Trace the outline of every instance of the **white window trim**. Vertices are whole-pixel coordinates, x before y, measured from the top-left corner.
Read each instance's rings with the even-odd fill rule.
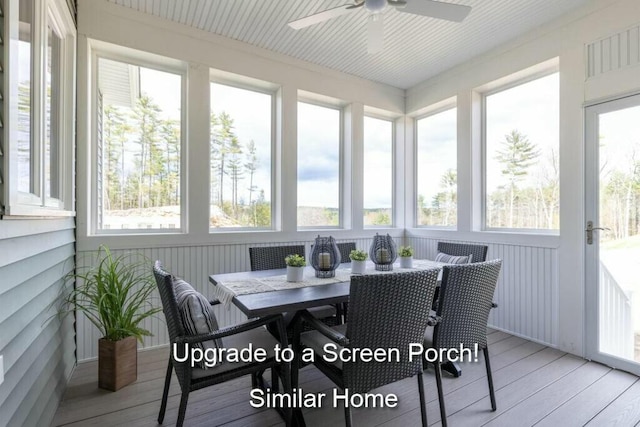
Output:
[[[276,231],[276,215],[277,211],[276,200],[280,199],[276,193],[276,165],[280,162],[276,162],[277,149],[276,145],[277,141],[277,93],[280,87],[274,84],[253,79],[246,77],[238,76],[216,70],[210,70],[210,82],[235,88],[263,94],[270,96],[271,112],[271,162],[270,166],[271,186],[271,204],[270,208],[271,214],[271,225],[267,227],[218,227],[220,228],[209,227],[209,233],[212,234],[243,232],[272,232]],[[211,172],[210,156],[208,166],[208,173]],[[209,116],[211,114],[212,106],[210,106]],[[212,181],[210,176],[207,185]],[[210,127],[209,129],[209,145],[210,143]],[[210,217],[210,211],[206,214]]]
[[[520,71],[485,85],[477,89],[481,96],[481,167],[480,173],[481,179],[480,212],[479,211],[481,229],[476,231],[496,233],[513,234],[523,234],[545,236],[557,236],[561,233],[559,229],[512,228],[504,227],[487,227],[487,193],[486,189],[487,181],[486,175],[487,161],[487,143],[486,139],[487,125],[487,110],[486,103],[487,97],[560,72],[558,58],[552,59]]]
[[[419,186],[418,179],[418,123],[419,121],[453,109],[458,109],[457,100],[454,98],[436,104],[427,108],[427,112],[424,112],[414,118],[414,133],[413,137],[415,142],[415,155],[413,156],[414,166],[414,179],[413,206],[414,224],[415,228],[420,230],[457,231],[458,227],[458,219],[456,216],[456,225],[452,226],[430,225],[431,224],[423,225],[418,223],[419,219],[418,206],[418,190]],[[458,129],[457,124],[458,122],[456,114],[456,124],[455,128],[456,132],[456,175],[458,172],[458,164],[457,160],[458,154]],[[460,183],[457,180],[457,193],[459,194]]]
[[[5,172],[4,181],[4,217],[64,217],[75,216],[74,184],[75,146],[75,55],[77,34],[74,21],[65,0],[35,1],[32,29],[32,44],[31,79],[32,83],[31,104],[31,137],[34,142],[31,155],[32,175],[35,193],[20,192],[18,188],[17,153],[17,147],[11,143],[17,140],[18,98],[16,77],[17,75],[18,59],[13,40],[17,38],[19,30],[19,0],[12,0],[5,3],[5,21],[9,29],[6,33],[11,41],[5,41],[5,48],[12,50],[5,57],[10,58],[5,68],[5,86],[11,93],[5,93],[6,113],[4,127]],[[44,160],[41,153],[44,148],[44,139],[43,132],[46,126],[44,90],[46,55],[46,32],[48,23],[61,39],[61,74],[59,83],[61,96],[58,103],[59,112],[58,183],[59,198],[47,198],[43,193],[44,175]]]
[[[375,230],[392,228],[396,227],[398,214],[397,216],[396,175],[396,164],[397,160],[396,139],[398,129],[397,122],[397,116],[393,115],[389,115],[365,107],[363,118],[363,150],[364,148],[364,119],[368,117],[374,119],[386,121],[391,123],[391,154],[392,152],[391,167],[392,182],[391,185],[391,223],[384,225],[364,225],[364,173],[362,185],[363,190],[362,199],[362,210],[360,213],[363,219],[363,230]],[[364,171],[364,157],[363,155],[363,173]]]
[[[350,201],[345,201],[345,194],[351,192],[345,192],[345,156],[349,153],[345,153],[346,149],[345,139],[345,113],[346,103],[321,95],[310,94],[306,93],[299,96],[297,102],[335,110],[339,112],[339,153],[340,157],[339,162],[338,196],[339,204],[338,208],[339,214],[339,222],[337,226],[303,226],[297,225],[298,231],[304,231],[317,230],[321,231],[328,230],[341,230],[346,229],[345,224],[351,224],[351,214],[346,207],[350,205]],[[296,118],[297,127],[299,125],[299,112]],[[296,217],[297,219],[298,204],[296,204]],[[298,152],[299,154],[299,144],[297,143]],[[298,168],[294,173],[298,174]],[[296,184],[296,193],[298,186]],[[297,132],[296,139],[297,142]]]
[[[187,138],[187,95],[188,65],[183,62],[149,53],[98,41],[91,40],[91,86],[90,90],[91,102],[91,142],[89,162],[87,166],[87,176],[89,184],[89,216],[90,224],[88,236],[108,236],[151,235],[175,235],[188,233],[188,223],[187,162],[188,150],[186,142]],[[181,99],[180,166],[180,227],[175,229],[163,228],[146,229],[136,228],[115,230],[98,228],[98,180],[96,167],[98,159],[98,133],[97,124],[98,102],[98,58],[117,61],[178,75],[181,77]]]

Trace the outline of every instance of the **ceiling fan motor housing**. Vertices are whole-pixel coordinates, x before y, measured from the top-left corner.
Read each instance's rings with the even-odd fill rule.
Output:
[[[379,13],[383,11],[387,4],[387,0],[365,0],[365,7],[369,12],[374,13]]]

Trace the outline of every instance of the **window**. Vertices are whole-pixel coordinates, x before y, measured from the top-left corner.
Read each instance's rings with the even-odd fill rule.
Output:
[[[17,13],[8,12],[4,17],[10,17],[8,34],[16,38],[3,45],[12,52],[6,56],[17,59],[9,64],[11,81],[7,103],[6,116],[10,137],[5,148],[11,168],[7,181],[6,215],[69,215],[73,210],[73,166],[75,73],[75,26],[65,0],[50,0],[44,1],[22,0],[18,2],[8,2],[6,8],[15,8]]]
[[[417,194],[417,226],[453,227],[457,226],[457,108],[452,108],[417,120],[416,125],[417,154],[416,158]]]
[[[183,89],[183,76],[180,72],[98,56],[97,61],[97,133],[97,172],[98,178],[96,230],[100,232],[131,230],[139,231],[177,231],[181,229],[182,193],[181,181]]]
[[[391,226],[393,222],[393,213],[392,209],[393,201],[393,145],[394,139],[393,135],[394,127],[392,121],[365,116],[364,121],[364,177],[363,224],[370,227]]]
[[[559,73],[554,73],[501,91],[488,94],[484,97],[485,107],[485,168],[485,195],[484,199],[486,228],[558,230],[559,223]]]
[[[221,229],[232,227],[259,228],[267,229],[272,227],[272,206],[271,202],[272,178],[272,151],[273,95],[216,83],[211,83],[210,150],[211,154],[210,161],[210,228]]]
[[[341,110],[302,102],[298,102],[298,134],[297,161],[298,165],[297,182],[297,221],[298,227],[340,227],[340,179],[341,117]]]
[[[19,192],[28,193],[35,193],[31,162],[33,150],[32,141],[32,66],[31,62],[32,40],[32,34],[34,6],[33,0],[27,0],[19,2],[19,39],[16,45],[18,53],[17,75],[18,91],[17,143],[17,160],[16,165],[18,173],[18,179],[17,188]]]

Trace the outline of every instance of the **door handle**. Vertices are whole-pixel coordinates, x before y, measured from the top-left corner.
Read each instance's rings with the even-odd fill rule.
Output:
[[[587,234],[587,244],[592,245],[593,243],[593,231],[595,230],[610,231],[610,229],[605,227],[594,227],[593,225],[593,221],[588,221],[586,230],[585,230]]]

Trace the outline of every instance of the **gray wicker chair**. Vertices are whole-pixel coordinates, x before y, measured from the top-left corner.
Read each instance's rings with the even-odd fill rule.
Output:
[[[292,367],[292,383],[297,386],[300,357],[303,348],[312,348],[317,355],[313,364],[342,389],[348,389],[350,393],[365,393],[373,389],[417,374],[419,390],[422,425],[427,426],[422,369],[422,364],[419,358],[409,362],[408,353],[410,344],[421,342],[430,319],[429,309],[437,282],[438,270],[424,270],[400,273],[355,276],[351,276],[350,299],[350,315],[348,323],[331,328],[317,320],[306,311],[302,311],[296,322],[294,338],[294,349],[297,355]],[[400,362],[383,363],[355,361],[340,363],[328,363],[322,358],[324,345],[332,342],[346,348],[371,348],[398,349],[401,355]],[[349,407],[345,405],[345,419],[347,427],[351,425],[351,415]],[[311,325],[315,330],[302,333],[303,325]]]
[[[290,245],[288,246],[249,247],[251,271],[286,268],[285,257],[292,254],[297,254],[305,257],[305,249],[304,245]]]
[[[474,345],[478,343],[478,348],[483,350],[487,374],[492,411],[497,409],[491,371],[486,331],[489,313],[492,308],[492,300],[500,272],[502,261],[498,259],[489,262],[444,266],[443,271],[440,295],[436,316],[439,321],[435,326],[427,328],[425,335],[425,348],[443,349],[464,347],[474,350]],[[442,384],[441,362],[437,360],[434,364],[443,427],[447,425],[446,412]]]
[[[471,263],[485,262],[487,257],[488,246],[482,245],[465,244],[444,242],[438,242],[437,247],[438,252],[453,256],[465,256],[472,255]]]
[[[175,371],[181,390],[181,398],[176,425],[182,426],[185,418],[189,392],[197,390],[246,375],[251,375],[253,387],[257,386],[258,374],[269,368],[276,373],[282,381],[284,392],[291,392],[289,363],[275,361],[273,349],[278,342],[261,326],[272,325],[282,332],[283,339],[282,346],[287,347],[286,335],[281,315],[274,315],[217,330],[208,334],[187,335],[181,318],[174,287],[174,277],[163,269],[159,261],[155,261],[153,270],[161,298],[170,340],[170,354],[158,422],[162,424],[166,410],[168,394],[173,370]],[[177,345],[179,359],[184,358],[184,344],[192,345],[213,340],[221,342],[224,347],[246,348],[250,344],[264,348],[270,355],[264,362],[244,363],[225,363],[206,369],[195,367],[188,361],[178,362],[173,354],[174,343]],[[284,416],[288,426],[291,422],[291,410],[287,408],[279,409]],[[210,303],[213,305],[218,304],[217,300]]]

